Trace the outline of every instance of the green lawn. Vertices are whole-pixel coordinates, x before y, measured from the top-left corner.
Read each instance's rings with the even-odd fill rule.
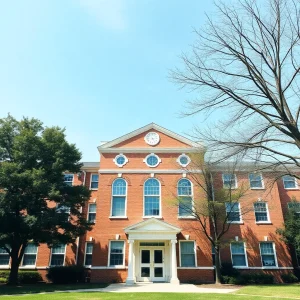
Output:
[[[14,287],[5,285],[0,285],[0,295],[4,295],[25,294],[40,293],[47,292],[51,292],[67,290],[83,289],[102,288],[103,288],[109,285],[108,284],[90,283],[86,284],[67,284],[63,285],[49,284],[44,284],[26,285]]]

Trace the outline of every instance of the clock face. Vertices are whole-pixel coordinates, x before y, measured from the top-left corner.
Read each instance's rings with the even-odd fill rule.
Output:
[[[159,137],[158,133],[154,132],[150,132],[145,136],[144,140],[145,138],[146,143],[152,146],[156,145],[160,141],[160,137]]]

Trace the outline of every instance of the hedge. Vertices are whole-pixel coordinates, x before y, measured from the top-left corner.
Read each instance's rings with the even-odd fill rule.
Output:
[[[54,283],[59,284],[66,284],[71,283],[84,282],[84,271],[85,271],[84,267],[80,266],[59,266],[57,267],[51,267],[48,269],[47,278]]]

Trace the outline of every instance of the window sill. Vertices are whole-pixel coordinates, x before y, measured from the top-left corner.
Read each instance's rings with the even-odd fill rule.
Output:
[[[203,270],[214,270],[215,267],[213,266],[209,266],[205,267],[177,267],[177,269],[189,269],[193,270],[197,269],[200,270],[198,269]]]
[[[92,188],[94,189],[90,188],[90,190],[95,191],[99,190],[97,189],[99,188]]]
[[[143,216],[143,219],[150,219],[151,218],[162,219],[162,216]]]
[[[256,188],[252,187],[254,188],[250,187],[251,190],[265,190],[265,188],[264,187],[258,188]]]
[[[124,265],[120,265],[122,266],[91,266],[91,269],[105,269],[103,270],[110,269],[125,269],[129,268]]]
[[[234,224],[238,225],[242,225],[245,223],[242,221],[235,221],[229,222],[231,221],[228,222],[227,220],[227,224]]]
[[[126,216],[110,216],[109,219],[128,219],[128,217]]]
[[[283,188],[286,190],[292,190],[299,191],[299,188]]]
[[[36,269],[36,266],[35,265],[32,265],[28,266],[20,266],[19,269]]]
[[[257,222],[254,222],[258,225],[263,225],[268,224],[272,224],[272,222],[268,221],[261,221]]]
[[[193,216],[178,216],[178,219],[190,219],[194,220],[197,219]]]

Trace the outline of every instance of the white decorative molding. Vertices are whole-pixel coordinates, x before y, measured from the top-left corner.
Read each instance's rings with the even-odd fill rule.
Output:
[[[239,241],[239,237],[237,236],[235,236],[235,241]]]
[[[268,236],[264,236],[264,241],[268,241]]]
[[[180,155],[179,156],[176,161],[179,165],[183,167],[187,167],[191,161],[190,157],[184,153],[183,153]],[[184,159],[185,157],[187,161],[186,163],[182,163],[181,159]]]
[[[161,159],[156,154],[152,153],[148,154],[150,155],[147,155],[143,161],[148,167],[154,168],[158,166],[161,162]],[[147,160],[151,157],[155,157],[157,159],[157,163],[153,165],[150,165]]]
[[[115,237],[116,240],[119,240],[120,238],[120,234],[116,234]]]
[[[127,164],[129,160],[128,159],[123,153],[121,153],[117,155],[116,156],[113,160],[113,161],[117,166],[121,168],[122,167]],[[124,162],[122,163],[118,163],[118,159],[121,158],[125,159],[124,160]]]
[[[174,147],[170,148],[166,147],[155,147],[155,152],[158,153],[177,153],[179,154],[183,152],[188,153],[193,153],[201,151],[204,149],[200,148],[190,147],[191,148]],[[123,154],[124,153],[149,153],[153,152],[153,148],[147,147],[149,148],[144,148],[138,147],[140,148],[131,147],[127,147],[129,148],[121,148]],[[116,153],[116,154],[120,152],[120,148],[111,148],[99,149],[98,147],[99,152],[102,153]]]
[[[177,169],[156,169],[155,172],[157,174],[183,174],[187,172],[185,170]],[[152,172],[151,170],[147,169],[123,169],[122,171],[123,175],[125,173],[129,174],[127,173],[134,174],[132,173],[141,174],[151,174]],[[99,169],[98,172],[100,174],[118,174],[120,170],[118,169]],[[202,171],[200,170],[194,170],[189,173],[202,173]]]

